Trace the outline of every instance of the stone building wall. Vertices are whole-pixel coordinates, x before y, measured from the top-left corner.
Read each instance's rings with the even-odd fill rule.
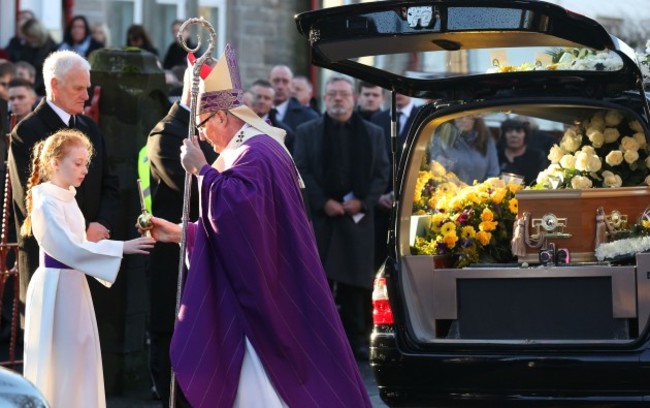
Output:
[[[310,1],[306,0],[240,0],[228,2],[228,40],[236,50],[238,57],[243,85],[248,88],[258,78],[268,79],[268,74],[272,66],[278,64],[285,64],[291,67],[296,75],[307,75],[309,71],[309,63],[307,42],[299,35],[293,17],[296,13],[308,10]]]

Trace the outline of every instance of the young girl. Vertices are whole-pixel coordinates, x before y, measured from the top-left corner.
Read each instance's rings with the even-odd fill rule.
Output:
[[[146,254],[155,241],[146,237],[125,241],[104,240],[96,243],[86,239],[84,218],[75,200],[75,192],[86,176],[93,149],[90,141],[82,132],[66,128],[55,133],[34,147],[32,169],[26,197],[26,206],[29,214],[21,228],[22,235],[33,234],[40,247],[40,265],[30,281],[27,294],[24,351],[24,376],[35,384],[45,396],[52,407],[105,407],[105,398],[99,339],[92,300],[85,274],[93,276],[108,287],[115,281],[123,254]]]

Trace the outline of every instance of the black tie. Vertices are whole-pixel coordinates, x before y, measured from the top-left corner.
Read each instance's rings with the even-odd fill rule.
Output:
[[[277,123],[277,116],[278,112],[276,108],[271,108],[268,115],[269,119],[270,120],[272,125],[276,125]]]
[[[74,128],[75,126],[75,116],[73,115],[71,115],[69,120],[68,127],[70,128]]]

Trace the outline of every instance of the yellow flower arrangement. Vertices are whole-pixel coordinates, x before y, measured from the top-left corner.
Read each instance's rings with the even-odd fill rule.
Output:
[[[420,172],[415,186],[413,215],[430,215],[429,223],[423,236],[416,237],[412,251],[416,254],[448,254],[456,258],[454,266],[461,267],[478,262],[511,262],[513,258],[510,249],[510,241],[512,233],[512,226],[517,214],[517,201],[514,194],[522,187],[515,184],[508,184],[499,178],[492,178],[481,183],[470,186],[463,183],[451,172],[447,173],[442,166],[434,162],[430,170]]]

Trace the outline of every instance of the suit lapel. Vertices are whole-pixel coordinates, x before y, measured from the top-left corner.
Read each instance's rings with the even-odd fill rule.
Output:
[[[49,105],[44,98],[43,98],[35,110],[35,112],[39,112],[39,115],[43,120],[45,124],[51,131],[50,133],[54,133],[53,132],[63,128],[66,128],[67,126],[57,114]]]

